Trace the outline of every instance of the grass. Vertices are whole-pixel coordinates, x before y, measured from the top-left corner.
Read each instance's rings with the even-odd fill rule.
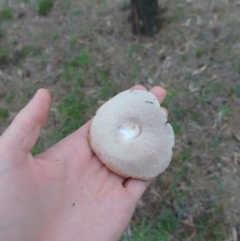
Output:
[[[240,98],[240,84],[236,85],[234,88],[234,92],[237,97]]]
[[[109,78],[107,71],[101,70],[100,69],[98,76],[98,81],[99,81],[101,86],[100,95],[101,98],[108,99],[108,98],[117,94],[117,89],[115,84],[112,79]]]
[[[2,47],[4,48],[0,48],[0,65],[5,65],[9,64],[9,63],[11,60],[11,54],[9,49],[5,47],[6,48]]]
[[[240,71],[240,63],[239,56],[236,55],[232,49],[231,45],[224,43],[220,43],[220,47],[221,47],[225,55],[226,53],[228,58],[228,59],[230,62],[233,68],[234,68],[238,71]]]
[[[42,51],[41,47],[35,46],[31,44],[26,45],[22,46],[21,51],[20,49],[20,54],[21,58],[30,57],[36,56],[40,55]]]
[[[224,91],[224,88],[222,83],[218,82],[212,82],[201,90],[201,94],[203,97],[204,98],[212,99],[217,95],[218,95]]]
[[[37,6],[37,10],[40,15],[45,16],[50,12],[53,6],[54,2],[54,0],[38,0]]]
[[[223,50],[226,54],[230,54],[231,52],[231,46],[225,43],[222,43],[221,46]]]
[[[131,4],[130,0],[122,0],[118,2],[118,6],[121,10],[125,10],[129,8],[130,8]]]
[[[74,36],[70,36],[70,45],[72,46],[76,46],[74,45],[78,44],[78,38],[77,37],[73,35]]]
[[[33,157],[34,156],[41,153],[45,150],[44,141],[42,137],[40,136],[37,142],[31,152],[32,152]]]
[[[176,230],[180,222],[179,218],[176,217],[171,210],[170,210],[166,207],[162,213],[158,215],[155,216],[153,220],[149,221],[150,220],[145,217],[143,217],[140,221],[136,222],[136,221],[131,223],[131,227],[132,231],[131,235],[125,235],[129,238],[131,238],[131,241],[155,241],[159,240],[164,241],[168,241],[169,239]]]
[[[84,75],[84,72],[82,70],[74,68],[70,66],[69,66],[65,68],[64,69],[61,73],[61,77],[64,78],[65,82],[68,82],[73,80],[79,84],[80,87],[84,82],[86,78]]]
[[[135,59],[136,57],[137,52],[137,48],[135,44],[131,44],[128,50],[128,57],[131,59]]]
[[[2,6],[0,6],[0,23],[5,20],[8,20],[12,19],[12,12],[10,8],[6,5]]]
[[[62,120],[52,134],[52,143],[54,143],[76,130],[81,126],[89,119],[93,112],[96,108],[96,101],[91,97],[87,97],[81,89],[84,85],[88,83],[88,80],[94,79],[98,82],[100,86],[99,90],[96,95],[101,98],[107,99],[115,94],[116,94],[116,87],[114,83],[109,76],[109,72],[102,68],[91,71],[88,69],[91,64],[90,54],[88,50],[81,50],[78,54],[71,56],[66,57],[66,61],[63,68],[58,77],[63,80],[63,88],[65,88],[69,94],[64,96],[63,100],[57,107],[57,113],[52,113],[53,117],[54,118]]]
[[[183,131],[183,125],[185,118],[186,113],[185,112],[179,105],[178,100],[178,94],[180,91],[179,89],[178,93],[175,89],[171,88],[169,88],[166,99],[164,101],[161,105],[161,106],[166,108],[169,110],[170,116],[169,114],[169,119],[174,131],[175,135],[178,135],[182,133]]]
[[[192,151],[189,147],[189,149],[183,151],[180,155],[180,160],[181,162],[185,162],[189,160],[191,156]]]
[[[197,39],[200,40],[204,40],[205,37],[204,36],[203,32],[198,32],[197,35]]]
[[[229,106],[227,105],[220,105],[218,108],[218,112],[222,114],[222,116],[229,116],[230,112],[229,110]]]
[[[194,195],[192,192],[192,182],[194,173],[188,168],[188,166],[181,163],[178,172],[172,174],[173,176],[171,182],[165,183],[159,178],[155,187],[162,197],[151,210],[148,210],[147,215],[136,215],[131,223],[130,227],[131,233],[127,234],[125,233],[121,240],[123,240],[127,238],[132,241],[167,241],[171,240],[186,241],[194,233],[196,234],[192,240],[197,241],[206,241],[204,240],[214,241],[218,240],[221,241],[225,240],[226,236],[223,227],[231,225],[226,221],[225,221],[223,208],[220,204],[219,197],[206,190],[196,190]],[[185,161],[189,160],[191,150],[186,150],[182,155],[182,157]],[[182,223],[182,221],[190,219],[192,218],[193,226],[189,226]],[[182,185],[184,185],[185,189],[182,189]],[[219,195],[223,190],[219,190]],[[148,200],[152,200],[150,196]],[[201,205],[202,208],[197,207]]]
[[[58,117],[61,121],[59,125],[55,131],[54,130],[52,135],[53,139],[53,143],[54,143],[60,140],[64,137],[76,130],[81,126],[88,120],[89,116],[87,113],[89,113],[95,108],[94,103],[91,99],[87,99],[82,91],[78,89],[74,90],[76,91],[73,91],[65,97],[62,103],[57,107],[59,112],[59,116]]]
[[[202,48],[198,48],[198,50],[197,48],[195,54],[196,58],[199,58],[203,56],[205,52],[206,51]]]
[[[7,109],[0,107],[0,119],[3,119],[8,117],[8,113]]]
[[[141,65],[140,67],[139,63],[135,62],[134,65],[134,67],[130,74],[128,75],[128,79],[134,81],[132,80],[137,80],[139,79],[139,75],[141,71]]]
[[[17,98],[18,96],[18,101],[20,102],[22,107],[26,105],[29,101],[31,99],[32,99],[38,88],[38,86],[36,85],[31,84],[28,80],[23,80],[22,83],[22,88],[20,93],[16,93]]]
[[[79,8],[78,10],[74,10],[73,13],[74,16],[80,16],[82,12]]]
[[[169,89],[168,87],[167,95],[164,101],[161,105],[161,106],[166,108],[169,109],[170,109],[172,105],[175,105],[171,103],[173,103],[173,102],[177,97],[178,93],[175,89],[170,87]]]
[[[60,77],[65,80],[63,81],[68,85],[71,83],[76,83],[80,86],[82,86],[88,77],[86,75],[87,69],[90,64],[89,52],[87,50],[83,50],[78,54],[75,56],[74,56],[67,58],[67,60],[63,69],[60,73]]]
[[[92,26],[88,26],[83,29],[83,34],[84,32],[85,37],[89,36],[94,32],[94,28]]]
[[[181,8],[179,7],[177,8],[173,11],[171,12],[169,18],[171,22],[177,22],[183,19],[185,15],[184,8]]]
[[[240,61],[238,56],[235,56],[233,55],[229,57],[230,62],[233,68],[235,68],[239,73],[240,71]]]
[[[202,123],[203,119],[202,121],[202,117],[199,113],[193,112],[191,113],[190,114],[190,118],[195,121],[199,123]]]
[[[67,66],[72,67],[81,67],[86,68],[90,64],[89,53],[87,50],[84,50],[77,55],[72,58],[68,61]]]
[[[214,203],[209,210],[209,211],[205,213],[197,220],[198,224],[196,228],[198,235],[198,237],[194,240],[199,241],[203,241],[207,240],[212,241],[221,241],[226,240],[226,235],[224,232],[223,227],[225,227],[229,225],[223,221],[220,224],[218,219],[221,217],[221,221],[224,218],[220,215],[223,213],[221,206],[217,205],[215,207]]]
[[[52,40],[55,41],[56,41],[60,38],[60,34],[58,32],[54,32],[50,35]]]
[[[177,135],[181,134],[183,130],[182,131],[183,122],[184,124],[185,115],[185,111],[181,109],[175,108],[177,109],[172,109],[171,114],[171,122],[175,135]]]
[[[12,103],[16,95],[17,94],[13,91],[9,91],[11,92],[8,92],[4,98],[6,103]]]
[[[0,39],[4,37],[4,32],[0,26]]]
[[[51,112],[50,118],[54,119],[57,124],[55,129],[51,130],[50,139],[51,137],[50,143],[53,144],[57,142],[69,134],[76,130],[86,122],[89,118],[89,113],[95,109],[95,102],[93,102],[91,98],[87,98],[81,88],[84,84],[86,80],[89,76],[88,69],[90,62],[89,52],[87,50],[83,50],[78,54],[74,56],[68,57],[64,67],[58,76],[62,81],[62,86],[66,89],[68,94],[64,96],[61,102],[55,107],[55,111]],[[35,155],[43,151],[45,147],[44,142],[44,135],[38,141],[32,152]]]
[[[213,141],[211,145],[211,146],[213,149],[214,150],[218,152],[220,147],[221,141],[218,139],[217,139]]]
[[[61,1],[62,9],[63,9],[66,14],[70,8],[72,1],[70,0],[63,0]]]
[[[184,62],[187,61],[188,57],[188,55],[187,54],[183,54],[179,57],[182,59],[180,60]]]

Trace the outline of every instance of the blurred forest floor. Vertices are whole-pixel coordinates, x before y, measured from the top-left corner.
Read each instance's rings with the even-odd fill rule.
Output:
[[[164,19],[162,30],[153,38],[136,37],[131,34],[130,11],[126,2],[103,0],[94,1],[88,0],[0,0],[0,134],[4,130],[16,114],[30,99],[38,88],[43,87],[49,89],[53,98],[53,105],[48,123],[33,151],[36,154],[75,130],[91,117],[99,106],[114,95],[136,84],[141,84],[149,88],[155,85],[161,85],[167,89],[169,95],[163,104],[170,111],[169,121],[173,126],[176,136],[176,145],[172,162],[166,172],[155,179],[138,204],[132,221],[122,238],[123,241],[205,241],[240,240],[240,69],[240,0],[160,0],[161,15]]]

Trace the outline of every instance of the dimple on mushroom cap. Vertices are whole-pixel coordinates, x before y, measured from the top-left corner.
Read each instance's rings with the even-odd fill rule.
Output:
[[[174,134],[171,125],[167,123],[167,117],[165,112],[161,107],[155,96],[150,92],[143,90],[128,90],[119,94],[107,102],[99,108],[91,124],[89,138],[92,149],[103,163],[112,171],[124,177],[130,177],[138,179],[147,180],[154,178],[165,170],[171,161],[172,149],[174,145]]]

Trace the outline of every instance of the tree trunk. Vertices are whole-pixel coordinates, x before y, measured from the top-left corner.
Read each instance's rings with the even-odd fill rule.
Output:
[[[133,34],[137,35],[152,36],[159,31],[159,23],[158,18],[159,20],[159,14],[158,1],[156,0],[131,0],[132,21],[132,30]]]

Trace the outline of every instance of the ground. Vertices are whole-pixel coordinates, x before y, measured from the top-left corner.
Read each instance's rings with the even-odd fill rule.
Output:
[[[165,173],[155,179],[138,204],[132,221],[122,238],[123,241],[168,241],[238,240],[240,232],[240,179],[240,124],[240,2],[233,0],[159,0],[162,27],[160,32],[152,39],[131,35],[130,12],[127,1],[107,0],[90,1],[64,0],[0,0],[0,132],[1,134],[16,114],[30,99],[38,88],[43,87],[49,89],[53,98],[53,105],[48,123],[33,151],[36,154],[75,130],[91,117],[99,106],[117,93],[139,83],[149,88],[155,85],[162,85],[168,92],[168,96],[163,105],[169,109],[169,121],[175,130],[176,142],[172,163]]]

